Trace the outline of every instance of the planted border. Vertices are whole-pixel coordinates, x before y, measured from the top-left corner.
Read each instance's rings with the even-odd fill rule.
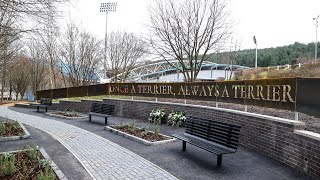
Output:
[[[149,141],[133,135],[127,133],[116,129],[110,126],[106,126],[105,129],[106,130],[111,132],[115,134],[117,134],[130,139],[137,142],[141,143],[145,145],[151,146],[152,145],[158,145],[173,142],[177,139],[163,134],[158,134],[160,135],[166,138],[167,138],[167,140],[155,141],[156,142]],[[136,127],[136,128],[141,130],[141,128]],[[147,131],[152,133],[154,133],[151,131]]]
[[[72,120],[77,119],[87,118],[89,116],[81,114],[77,113],[73,113],[78,115],[78,117],[73,117],[57,114],[55,113],[57,112],[48,112],[44,114],[52,117],[56,117],[66,119]],[[57,111],[63,113],[65,112],[62,111]]]
[[[68,180],[61,170],[58,167],[49,156],[46,151],[42,148],[39,148],[38,151],[39,151],[43,158],[44,159],[50,161],[50,165],[52,169],[56,176],[56,180],[58,178],[60,180]],[[10,154],[14,154],[15,156],[18,152],[22,152],[20,151],[10,151],[8,152],[0,152],[0,155],[4,155],[9,153]],[[25,150],[23,151],[26,151],[31,150],[29,149]],[[3,178],[5,178],[4,176]]]
[[[7,136],[9,137],[0,136],[0,142],[4,141],[8,141],[17,140],[29,138],[31,136],[27,129],[25,128],[21,122],[17,121],[19,124],[19,125],[23,130],[24,131],[24,135],[16,136]]]

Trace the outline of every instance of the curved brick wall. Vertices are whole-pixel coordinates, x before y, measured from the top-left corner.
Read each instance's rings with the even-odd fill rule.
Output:
[[[185,111],[187,115],[209,117],[218,121],[241,125],[240,144],[254,150],[273,158],[299,170],[317,179],[320,179],[320,134],[310,132],[304,130],[305,124],[302,122],[267,116],[232,110],[188,104],[179,104],[160,102],[154,102],[134,100],[125,100],[105,99],[104,102],[110,104],[114,104],[116,108],[115,116],[117,116],[148,120],[147,119],[152,109],[158,108],[162,108],[168,113],[174,110]],[[89,112],[92,104],[95,100],[83,100],[81,101],[60,101],[60,103],[54,104],[52,108],[63,110],[68,109],[83,112]]]

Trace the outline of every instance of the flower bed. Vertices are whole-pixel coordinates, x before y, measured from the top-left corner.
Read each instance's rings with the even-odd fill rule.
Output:
[[[30,135],[29,133],[23,125],[19,122],[17,121],[7,120],[5,121],[0,121],[0,141],[5,141],[21,139],[30,137]]]
[[[78,113],[66,111],[67,112],[62,111],[58,111],[56,112],[52,112],[46,113],[44,114],[49,116],[56,117],[67,119],[76,119],[88,117],[85,115],[83,115]]]
[[[154,124],[158,124],[165,123],[164,120],[165,122],[165,113],[163,109],[153,109],[151,113],[150,112],[148,121],[154,123]]]
[[[176,139],[169,136],[164,135],[159,133],[159,130],[156,128],[155,132],[150,131],[143,128],[136,127],[129,124],[125,125],[109,126],[104,127],[106,128],[105,129],[116,134],[119,134],[123,136],[138,142],[142,143],[146,145],[156,145],[171,142],[176,140]]]
[[[173,112],[169,114],[167,124],[170,125],[179,127],[180,126],[184,125],[186,118],[185,112],[181,111],[173,111]]]
[[[58,168],[55,163],[51,161],[51,160],[47,154],[43,149],[38,149],[34,146],[30,149],[25,150],[8,152],[4,153],[0,153],[0,179],[3,180],[21,179],[26,180],[40,179],[41,180],[57,180],[68,179],[64,175]]]

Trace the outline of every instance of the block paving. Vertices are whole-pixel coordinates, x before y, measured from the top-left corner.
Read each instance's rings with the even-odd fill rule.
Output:
[[[62,122],[17,112],[11,110],[6,107],[0,107],[0,112],[1,116],[21,122],[39,129],[51,135],[67,148],[80,162],[92,177],[94,179],[109,179],[113,180],[120,179],[139,179],[143,180],[148,179],[152,180],[155,179],[159,180],[163,179],[176,180],[177,178],[170,174],[160,167],[152,163],[132,152],[102,137],[80,128]]]

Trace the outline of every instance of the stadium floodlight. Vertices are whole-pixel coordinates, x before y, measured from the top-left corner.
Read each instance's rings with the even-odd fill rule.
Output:
[[[314,61],[316,62],[317,58],[317,31],[318,23],[318,19],[320,16],[319,14],[316,18],[314,18],[312,19],[316,21],[315,25],[316,27],[316,35],[315,48],[315,57]]]
[[[255,35],[253,38],[254,43],[256,46],[256,50],[255,63],[255,68],[257,68],[257,41]]]
[[[105,36],[105,41],[104,58],[104,73],[103,77],[106,78],[107,61],[107,24],[108,16],[108,12],[114,12],[116,11],[117,3],[115,2],[108,2],[106,3],[101,3],[100,8],[100,12],[105,13],[106,15],[106,19]]]
[[[116,11],[117,3],[112,2],[109,2],[105,3],[101,3],[100,8],[100,12],[104,12],[108,13],[109,12]]]

